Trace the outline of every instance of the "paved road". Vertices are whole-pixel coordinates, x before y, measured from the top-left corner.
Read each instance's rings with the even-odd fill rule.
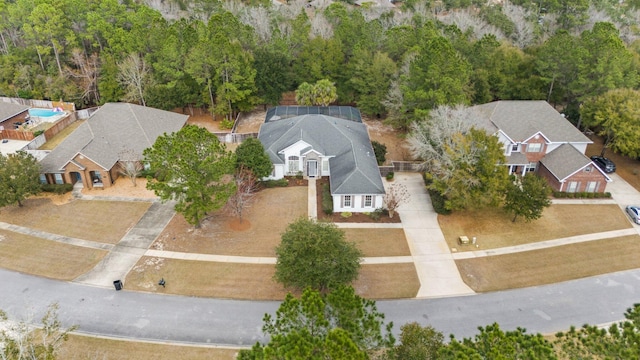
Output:
[[[2,288],[0,295],[0,308],[6,311],[11,319],[26,319],[30,313],[37,321],[50,302],[58,302],[60,306],[60,319],[66,326],[78,324],[81,332],[124,338],[205,344],[248,346],[263,338],[261,332],[262,318],[265,312],[275,313],[279,302],[269,302],[226,300],[130,292],[46,279],[0,269],[0,281]],[[530,332],[553,333],[574,325],[607,323],[623,319],[624,311],[634,303],[640,302],[640,269],[551,285],[508,291],[449,298],[378,301],[378,308],[386,314],[387,320],[395,323],[394,330],[398,333],[400,325],[410,321],[431,325],[446,335],[451,333],[459,337],[468,337],[477,333],[476,327],[498,322],[503,329],[525,328]]]

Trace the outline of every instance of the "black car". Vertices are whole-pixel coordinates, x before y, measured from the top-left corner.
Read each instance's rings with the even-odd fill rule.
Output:
[[[600,168],[606,173],[611,173],[615,172],[616,168],[615,164],[609,159],[605,157],[593,155],[590,159]]]

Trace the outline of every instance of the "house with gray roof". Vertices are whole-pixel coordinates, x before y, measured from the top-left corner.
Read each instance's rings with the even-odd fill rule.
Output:
[[[15,129],[15,123],[24,123],[29,116],[28,112],[29,108],[28,106],[1,101],[0,102],[0,135],[3,130],[11,130]]]
[[[523,175],[529,172],[536,172],[547,179],[552,188],[557,191],[576,192],[605,192],[606,184],[612,180],[585,155],[587,145],[593,143],[549,104],[545,101],[498,101],[470,107],[471,116],[481,128],[497,136],[504,147],[504,152],[510,172]]]
[[[186,123],[188,116],[167,111],[126,103],[107,103],[94,113],[61,143],[45,157],[40,162],[42,170],[41,179],[43,183],[61,184],[65,183],[80,184],[88,188],[111,186],[118,176],[118,162],[123,151],[130,152],[141,159],[143,150],[152,146],[157,138],[166,133],[172,133],[181,129]]]
[[[333,212],[369,212],[383,206],[384,187],[369,136],[366,127],[357,116],[346,119],[323,114],[319,113],[305,113],[291,117],[267,117],[258,134],[258,138],[262,143],[274,166],[272,174],[266,179],[278,179],[299,174],[309,178],[329,177],[330,189],[333,199]]]

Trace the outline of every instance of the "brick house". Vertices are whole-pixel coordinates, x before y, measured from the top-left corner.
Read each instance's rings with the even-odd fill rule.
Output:
[[[4,102],[0,102],[0,133],[4,130],[12,130],[16,127],[14,123],[24,123],[28,119],[29,115],[28,111],[30,107],[26,106],[12,103]]]
[[[470,107],[471,116],[487,131],[496,135],[504,146],[504,152],[509,172],[522,175],[528,172],[535,172],[544,177],[555,191],[578,192],[605,192],[606,184],[612,180],[585,155],[586,147],[593,142],[584,135],[550,105],[545,101],[497,101],[490,103]]]
[[[187,121],[188,116],[162,110],[125,103],[106,103],[53,150],[41,160],[41,183],[60,184],[67,183],[81,185],[87,188],[103,188],[110,187],[119,175],[118,163],[120,155],[123,151],[131,151],[141,159],[143,150],[152,146],[157,138],[165,133],[171,133],[180,130]]]

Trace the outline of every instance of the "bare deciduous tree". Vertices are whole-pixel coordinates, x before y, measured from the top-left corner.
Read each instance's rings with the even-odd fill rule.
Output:
[[[486,21],[479,17],[475,11],[468,9],[462,9],[464,10],[452,11],[443,13],[438,19],[447,24],[451,25],[455,25],[463,32],[471,30],[476,38],[479,39],[488,34],[492,34],[495,35],[497,40],[503,40],[505,37],[502,31],[496,27],[487,23]]]
[[[313,38],[319,37],[325,39],[329,39],[333,37],[333,27],[324,15],[318,12],[311,20],[311,28],[310,37]]]
[[[75,67],[74,69],[67,69],[66,73],[71,77],[77,79],[77,83],[82,90],[82,99],[88,103],[100,103],[100,97],[98,87],[98,78],[100,70],[100,63],[98,55],[94,53],[90,56],[86,56],[82,50],[76,48],[73,50],[71,60]]]
[[[394,215],[399,206],[409,200],[410,196],[407,189],[405,185],[395,183],[390,186],[386,189],[386,193],[383,200],[384,201],[384,205],[388,212],[391,219]]]
[[[503,5],[503,13],[515,24],[515,31],[511,37],[514,44],[515,45],[522,49],[530,45],[534,41],[535,37],[534,33],[535,29],[534,24],[529,19],[537,17],[522,6],[512,4],[506,1]]]
[[[25,360],[30,359],[55,359],[58,351],[64,341],[66,341],[69,333],[77,329],[75,325],[69,328],[64,328],[58,318],[59,304],[53,303],[47,310],[41,321],[41,329],[34,332],[34,327],[29,325],[33,321],[27,321],[13,322],[9,321],[6,313],[0,310],[0,324],[4,324],[4,328],[0,333],[0,360],[11,359]]]
[[[235,172],[234,180],[236,187],[236,192],[228,199],[227,206],[231,212],[238,217],[241,223],[243,222],[243,216],[244,210],[250,206],[256,191],[258,190],[258,184],[254,175],[250,170],[242,166]]]
[[[124,176],[128,177],[131,181],[134,187],[136,186],[136,178],[140,175],[144,168],[141,161],[141,156],[138,155],[134,150],[129,148],[126,148],[119,152],[119,159],[118,163],[119,167],[119,173]]]
[[[244,7],[238,16],[241,22],[250,26],[254,29],[261,42],[266,43],[271,40],[272,32],[271,22],[272,18],[267,9],[262,6],[257,7]]]
[[[119,72],[118,79],[125,89],[125,100],[138,102],[144,106],[147,106],[144,98],[144,91],[147,79],[148,69],[146,63],[142,57],[137,54],[129,54],[122,62],[118,63]]]

